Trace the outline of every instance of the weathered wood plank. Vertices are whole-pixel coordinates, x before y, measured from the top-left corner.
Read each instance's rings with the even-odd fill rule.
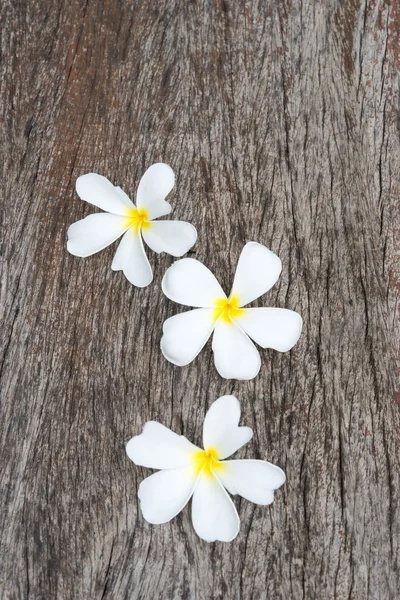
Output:
[[[254,2],[155,2],[3,1],[1,37],[1,140],[2,189],[0,387],[1,400],[0,523],[0,596],[7,599],[156,598],[397,599],[399,579],[399,418],[398,363],[400,267],[399,258],[399,51],[400,11],[397,1]],[[173,166],[178,178],[171,200],[175,217],[191,221],[200,233],[192,254],[211,267],[228,289],[240,250],[248,239],[264,243],[281,256],[285,268],[279,283],[265,299],[270,304],[295,309],[304,316],[304,334],[293,352],[283,355],[264,350],[261,375],[251,382],[224,382],[214,370],[210,347],[191,365],[181,370],[166,362],[158,349],[163,320],[178,309],[161,294],[160,281],[172,257],[151,255],[156,281],[141,291],[110,270],[114,247],[84,261],[66,254],[65,235],[68,225],[91,211],[74,194],[75,178],[88,171],[101,172],[132,195],[145,167],[162,160]],[[288,482],[267,509],[235,499],[243,523],[239,537],[232,544],[205,544],[194,535],[188,509],[167,526],[151,527],[138,512],[137,487],[147,471],[133,467],[125,455],[124,443],[152,417],[195,440],[200,440],[203,417],[210,403],[223,393],[235,393],[241,401],[244,421],[256,434],[242,455],[266,458],[285,469]]]

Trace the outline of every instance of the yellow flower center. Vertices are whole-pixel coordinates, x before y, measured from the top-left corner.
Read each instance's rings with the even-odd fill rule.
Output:
[[[244,310],[239,308],[239,299],[237,295],[232,295],[229,299],[223,298],[217,298],[214,302],[215,307],[213,313],[213,317],[215,321],[221,317],[226,323],[232,323],[232,319],[240,317]]]
[[[137,233],[141,228],[146,229],[151,226],[151,222],[149,221],[147,209],[141,208],[139,209],[133,208],[127,210],[127,226],[132,228],[132,225]]]
[[[202,450],[194,453],[193,458],[194,467],[197,476],[201,471],[203,475],[209,476],[213,476],[213,472],[220,470],[225,469],[224,463],[218,460],[218,454],[215,448],[209,448],[206,450]]]

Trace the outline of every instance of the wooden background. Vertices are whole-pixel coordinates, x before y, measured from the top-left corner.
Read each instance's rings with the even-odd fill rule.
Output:
[[[2,0],[1,45],[1,295],[0,598],[6,600],[179,599],[386,600],[399,598],[399,452],[400,214],[399,59],[400,8],[398,0],[242,1]],[[305,323],[300,343],[288,354],[263,351],[261,375],[249,382],[224,381],[215,372],[210,345],[193,364],[181,369],[168,363],[158,350],[163,320],[180,309],[162,295],[159,282],[173,257],[150,255],[156,278],[148,289],[136,289],[110,268],[115,246],[89,259],[77,259],[66,252],[67,225],[94,211],[73,192],[77,176],[92,170],[106,176],[133,196],[142,172],[156,160],[170,163],[178,179],[170,198],[174,217],[190,221],[198,228],[199,240],[191,254],[208,264],[228,290],[243,243],[256,239],[280,255],[284,266],[280,281],[261,302],[300,311]],[[153,418],[199,442],[206,408],[221,394],[235,393],[242,403],[242,423],[254,428],[254,439],[238,456],[265,458],[284,468],[288,480],[271,507],[259,507],[235,498],[243,525],[233,544],[207,544],[194,535],[188,509],[166,526],[149,526],[138,511],[137,487],[149,471],[134,466],[125,455],[125,442]]]

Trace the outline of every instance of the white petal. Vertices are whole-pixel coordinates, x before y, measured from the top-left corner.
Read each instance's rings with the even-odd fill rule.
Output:
[[[143,480],[139,486],[138,495],[142,512],[145,519],[152,524],[159,524],[168,522],[182,510],[191,497],[196,484],[197,476],[193,467],[188,467],[181,469],[176,469],[160,471]]]
[[[236,397],[230,395],[226,395],[219,398],[212,404],[205,417],[203,428],[203,445],[205,449],[213,448],[217,451],[218,459],[222,460],[231,455],[249,441],[253,435],[252,429],[248,427],[239,427],[238,425],[240,418],[240,404]]]
[[[233,460],[229,461],[224,461],[224,468],[218,469],[218,477],[224,487],[233,495],[237,494],[256,504],[265,505],[271,504],[274,496],[273,491],[277,489],[285,483],[286,478],[284,472],[278,467],[268,462],[260,460]]]
[[[140,233],[136,231],[132,226],[126,232],[119,245],[112,264],[112,269],[115,271],[122,270],[129,282],[138,287],[144,287],[150,284],[153,278],[152,270],[147,258]]]
[[[183,255],[195,244],[197,237],[197,231],[191,224],[183,221],[152,221],[149,228],[141,230],[143,237],[148,246],[154,251],[158,253],[165,252],[175,257],[179,257]]]
[[[67,246],[68,251],[75,256],[86,257],[96,253],[108,246],[121,236],[127,228],[127,219],[123,217],[116,215],[104,213],[98,213],[90,215],[79,221],[72,224],[69,228],[67,234],[68,237]]]
[[[260,369],[261,363],[259,352],[246,334],[234,323],[226,323],[221,317],[217,322],[215,327],[212,346],[214,353],[215,366],[220,375],[227,379],[233,379],[246,380],[254,378],[258,373]]]
[[[281,262],[278,256],[261,244],[254,242],[250,242],[245,245],[239,258],[233,285],[231,291],[231,295],[237,295],[239,299],[239,306],[243,306],[253,301],[268,291],[277,281],[281,272],[282,267]]]
[[[297,342],[300,336],[302,328],[302,317],[296,312],[291,310],[276,308],[252,308],[250,309],[244,309],[237,321],[240,327],[258,344],[264,348],[272,348],[281,352],[285,352],[291,349]]]
[[[174,316],[166,320],[163,327],[163,336],[161,340],[161,350],[166,359],[172,363],[179,366],[185,366],[194,360],[206,343],[211,334],[215,324],[213,317],[214,309],[194,309]]]
[[[240,521],[235,506],[223,487],[216,477],[208,475],[201,474],[194,491],[192,503],[192,520],[195,531],[201,538],[208,542],[219,541],[230,542],[237,536],[240,526]]]
[[[193,453],[201,451],[186,438],[175,433],[163,425],[155,421],[151,421],[146,423],[141,434],[132,438],[127,444],[126,449],[128,457],[137,465],[155,469],[173,469],[187,466],[191,463]]]
[[[214,304],[216,298],[226,298],[226,296],[217,280],[210,270],[201,263],[195,259],[185,258],[174,263],[166,272],[162,281],[162,288],[165,295],[170,299],[180,304],[195,307],[200,307],[211,308]]]
[[[175,179],[173,170],[167,165],[163,163],[157,163],[149,167],[142,177],[139,184],[136,197],[137,207],[146,209],[150,220],[169,214],[171,211],[171,205],[164,200],[174,186]]]
[[[76,190],[81,199],[94,205],[109,213],[120,215],[126,215],[127,208],[133,208],[134,204],[130,201],[128,197],[120,188],[116,188],[108,179],[100,175],[94,173],[90,173],[79,177],[76,182]],[[121,197],[121,191],[124,196],[124,198]]]
[[[119,186],[115,186],[115,191],[117,192],[120,199],[128,209],[131,209],[135,207],[135,206],[129,197]]]

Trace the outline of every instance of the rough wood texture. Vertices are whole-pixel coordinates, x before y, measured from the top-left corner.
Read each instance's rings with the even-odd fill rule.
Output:
[[[397,0],[302,1],[120,1],[2,0],[0,90],[2,194],[1,297],[0,598],[5,599],[312,599],[394,599],[399,597],[399,420],[398,363],[400,268],[399,251],[399,120],[400,8]],[[166,362],[158,349],[163,320],[180,309],[161,295],[160,280],[173,258],[150,254],[156,277],[152,286],[140,291],[110,269],[115,246],[89,259],[78,259],[66,253],[66,227],[93,210],[73,193],[76,177],[91,170],[105,175],[132,195],[144,169],[157,160],[171,164],[178,177],[171,199],[174,217],[189,220],[198,228],[199,240],[191,253],[211,267],[228,289],[240,250],[248,239],[262,242],[280,255],[284,265],[282,278],[262,302],[298,310],[305,318],[302,339],[290,354],[262,351],[263,368],[253,382],[224,381],[215,372],[210,346],[191,366],[180,369]],[[242,423],[253,427],[256,436],[240,455],[267,458],[285,469],[288,481],[267,509],[235,498],[242,521],[240,536],[231,544],[205,544],[194,535],[188,509],[166,526],[150,527],[138,512],[137,487],[148,471],[137,468],[125,456],[125,442],[153,418],[199,442],[204,415],[211,402],[224,393],[235,393],[243,404]]]

